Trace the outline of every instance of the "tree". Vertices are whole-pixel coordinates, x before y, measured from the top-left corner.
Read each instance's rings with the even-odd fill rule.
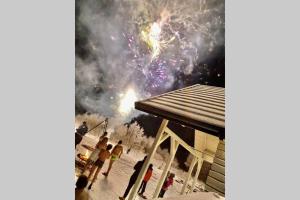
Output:
[[[118,125],[120,126],[116,126],[114,129],[114,131],[111,135],[110,139],[111,139],[117,142],[119,140],[124,140],[123,137],[124,138],[125,138],[127,131],[127,127],[123,125]],[[124,145],[124,141],[123,142],[124,146],[125,145],[126,145],[125,143]]]
[[[143,149],[144,147],[142,141],[145,139],[144,134],[144,129],[136,122],[133,123],[129,125],[120,125],[116,127],[115,127],[114,131],[111,135],[111,139],[116,141],[118,140],[122,140],[124,145],[128,147],[128,149],[134,148],[135,149]]]

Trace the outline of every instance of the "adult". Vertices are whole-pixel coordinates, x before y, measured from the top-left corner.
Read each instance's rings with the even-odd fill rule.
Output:
[[[101,149],[99,156],[97,160],[92,167],[89,175],[88,178],[89,179],[94,175],[93,179],[92,179],[91,183],[88,188],[89,190],[91,189],[94,182],[96,181],[98,174],[102,168],[106,159],[108,159],[111,155],[109,151],[112,149],[112,145],[110,144],[108,145],[107,145],[106,149]],[[95,175],[94,173],[95,171]]]
[[[147,157],[146,155],[142,161],[139,161],[135,164],[134,169],[135,170],[133,174],[131,176],[127,187],[123,196],[118,198],[121,200],[125,200],[125,199],[129,193],[131,189],[134,185],[137,179],[144,162],[145,162],[145,161]]]
[[[120,158],[123,153],[122,140],[120,140],[117,145],[113,148],[111,155],[111,157],[108,169],[107,170],[105,173],[101,173],[105,176],[108,176],[114,162],[119,158]]]
[[[101,141],[105,136],[106,138],[108,133],[106,131],[100,136],[99,141]]]
[[[80,127],[76,129],[75,136],[75,149],[77,145],[81,142],[83,137],[88,131],[88,127],[85,121],[84,121],[81,126],[78,126]]]
[[[82,169],[82,174],[84,174],[84,172],[89,168],[87,167],[93,166],[96,161],[97,161],[99,154],[102,148],[103,149],[105,150],[107,146],[108,140],[107,136],[106,138],[105,136],[104,138],[99,140],[97,144],[95,145],[95,149],[91,154],[88,159],[85,165],[83,171]]]
[[[108,140],[107,136],[106,138],[105,136],[104,138],[99,140],[95,147],[95,148],[102,149],[106,149],[107,144]]]
[[[88,179],[87,176],[83,175],[81,175],[77,180],[76,184],[75,193],[75,200],[87,200],[89,199],[89,195],[88,194],[86,190],[85,192],[85,187],[86,187],[88,183]]]

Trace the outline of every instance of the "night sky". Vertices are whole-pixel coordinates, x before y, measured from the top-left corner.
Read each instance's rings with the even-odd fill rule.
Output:
[[[179,1],[174,0],[172,4],[163,4],[158,1],[150,1],[144,4],[134,0],[123,3],[114,1],[76,0],[75,41],[76,71],[75,86],[76,84],[75,109],[76,115],[87,112],[96,113],[110,117],[118,116],[118,95],[131,86],[141,100],[151,96],[196,84],[202,84],[214,86],[225,87],[225,36],[224,1],[212,0],[199,5],[199,10],[195,9],[198,1],[191,0],[190,7],[183,8]],[[147,136],[154,136],[159,126],[160,119],[152,116],[138,113],[126,116],[124,122],[137,121],[144,129]],[[155,45],[152,44],[153,40],[149,35],[147,39],[141,39],[141,34],[153,28],[156,22],[160,25],[159,40],[169,40],[156,56],[154,55]],[[193,146],[193,130],[170,122],[170,128],[179,131],[184,140]],[[188,154],[186,150],[179,148],[176,156],[180,163],[182,168]],[[168,140],[163,143],[161,147],[168,147]]]

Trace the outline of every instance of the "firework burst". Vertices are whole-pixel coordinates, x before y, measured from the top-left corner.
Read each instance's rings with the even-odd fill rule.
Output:
[[[224,43],[224,0],[191,0],[183,2],[182,0],[147,0],[101,1],[91,0],[82,2],[79,20],[89,30],[88,39],[89,49],[94,58],[84,60],[76,59],[76,80],[79,85],[76,89],[82,104],[89,110],[94,107],[96,112],[108,112],[102,105],[113,104],[111,113],[125,113],[131,111],[124,111],[125,99],[120,100],[117,94],[126,92],[130,86],[133,94],[138,98],[144,98],[170,89],[173,85],[176,73],[190,74],[193,70],[195,65],[209,56],[217,46]],[[93,98],[84,94],[89,85],[101,85],[101,88],[110,88]]]

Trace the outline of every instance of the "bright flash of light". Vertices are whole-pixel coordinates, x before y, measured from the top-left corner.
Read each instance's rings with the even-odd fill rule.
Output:
[[[92,42],[86,47],[91,46],[92,60],[79,57],[76,57],[76,80],[79,84],[77,88],[76,98],[86,111],[93,113],[100,113],[104,115],[115,116],[123,115],[126,120],[132,115],[125,96],[128,84],[133,88],[138,98],[155,95],[168,91],[175,87],[184,87],[187,77],[193,78],[195,76],[187,76],[195,70],[201,72],[201,78],[205,79],[207,72],[214,70],[212,66],[203,67],[201,63],[205,63],[208,58],[215,58],[221,51],[212,51],[224,47],[225,18],[224,11],[225,5],[224,1],[214,0],[191,0],[187,1],[177,0],[155,0],[149,1],[132,0],[128,1],[121,1],[117,5],[112,1],[104,6],[110,11],[109,15],[104,14],[103,6],[97,6],[89,1],[82,1],[80,8],[80,23],[90,34],[87,40]],[[103,91],[90,92],[86,96],[86,92],[95,83],[103,86]],[[125,77],[120,71],[126,71]],[[110,99],[111,95],[115,99]]]
[[[159,24],[157,23],[153,23],[150,29],[149,39],[151,44],[152,44],[152,59],[153,59],[159,55],[160,51],[160,38],[161,28]]]
[[[88,158],[89,156],[89,152],[87,150],[85,153],[85,157]]]
[[[123,96],[120,102],[119,108],[118,111],[122,114],[124,115],[129,113],[134,107],[134,102],[137,101],[137,98],[135,93],[133,89],[128,89],[126,93]]]
[[[146,43],[151,50],[151,60],[154,60],[161,52],[162,48],[166,47],[167,45],[175,39],[175,36],[173,36],[168,39],[163,38],[162,29],[162,28],[166,22],[168,17],[167,12],[163,12],[162,14],[161,12],[161,18],[160,22],[155,22],[141,31],[142,40]]]
[[[142,32],[142,38],[147,44],[151,50],[152,52],[151,60],[152,58],[152,60],[158,56],[160,52],[160,38],[161,28],[159,24],[155,22],[150,27],[150,28],[148,27],[144,30]]]

